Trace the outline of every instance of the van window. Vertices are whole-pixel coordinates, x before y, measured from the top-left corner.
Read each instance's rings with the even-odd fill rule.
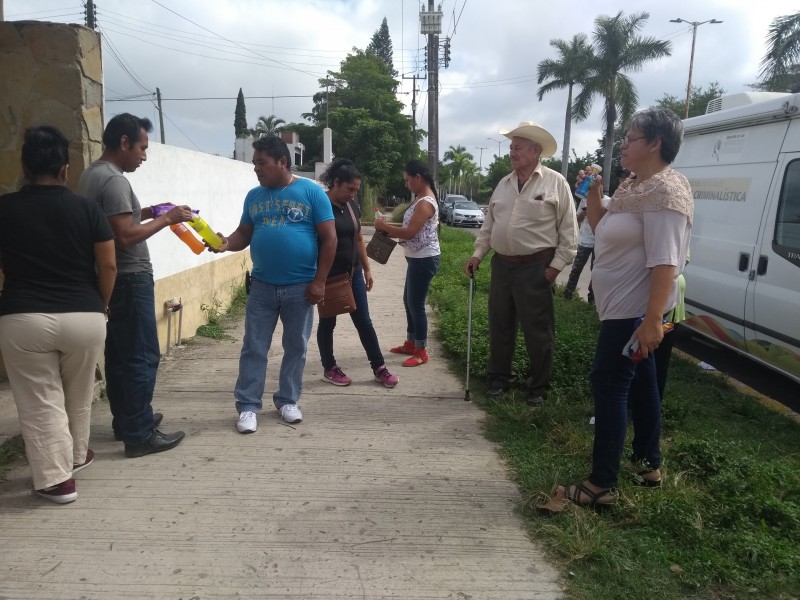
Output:
[[[800,160],[794,160],[787,166],[777,214],[775,236],[775,244],[782,246],[800,250]]]

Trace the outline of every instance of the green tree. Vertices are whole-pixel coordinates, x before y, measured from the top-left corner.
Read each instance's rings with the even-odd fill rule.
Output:
[[[507,154],[501,157],[494,155],[494,160],[488,167],[486,176],[482,184],[482,187],[492,190],[496,187],[502,178],[511,173],[512,167],[511,168],[510,156]]]
[[[373,35],[370,43],[367,47],[366,52],[374,55],[381,59],[387,66],[392,77],[399,75],[393,66],[393,48],[388,26],[387,20],[384,16],[382,23],[377,31]]]
[[[577,179],[578,171],[597,161],[595,156],[589,153],[582,157],[578,157],[574,149],[571,152],[572,156],[568,163],[567,173],[564,175],[571,187],[574,186]],[[556,171],[562,172],[562,159],[551,157],[542,160],[542,164]]]
[[[273,115],[265,116],[261,115],[257,121],[253,129],[250,130],[250,133],[257,138],[272,135],[277,135],[282,129],[285,122],[284,120]]]
[[[244,138],[248,136],[249,132],[247,125],[246,114],[246,108],[242,88],[240,88],[238,94],[235,111],[234,125],[236,138]]]
[[[618,118],[623,122],[627,122],[637,108],[638,94],[632,81],[624,72],[639,72],[647,62],[670,55],[670,43],[650,37],[643,37],[637,34],[649,18],[649,14],[644,12],[625,17],[621,10],[615,17],[604,16],[596,17],[593,35],[593,52],[595,57],[591,68],[575,101],[574,114],[577,121],[588,117],[594,96],[601,96],[604,101],[603,113],[605,137],[603,175],[604,189],[610,189],[611,163],[615,139],[614,131]]]
[[[540,102],[544,95],[552,91],[567,88],[568,94],[566,108],[564,135],[562,147],[561,174],[566,177],[569,161],[571,126],[573,119],[573,89],[575,85],[580,85],[587,73],[592,62],[593,57],[592,50],[585,35],[581,33],[574,35],[569,42],[559,39],[550,40],[550,45],[556,49],[558,54],[558,59],[545,59],[538,64],[538,98]],[[545,85],[541,85],[545,80],[549,80]]]
[[[301,123],[291,122],[282,126],[282,131],[290,131],[296,133],[304,147],[304,151],[303,156],[306,162],[296,168],[300,171],[311,172],[315,171],[315,162],[321,162],[323,153],[323,125],[314,125],[306,123]]]
[[[314,108],[303,116],[318,125],[328,122],[333,134],[333,148],[336,155],[352,159],[364,175],[370,186],[382,196],[405,196],[401,174],[404,162],[419,155],[418,140],[414,138],[411,117],[402,113],[403,105],[396,97],[397,81],[392,77],[389,66],[375,54],[355,49],[343,62],[338,72],[329,71],[327,77],[319,80],[322,91],[314,95]]]
[[[800,10],[797,13],[778,17],[771,23],[767,39],[768,49],[762,60],[760,76],[762,85],[773,88],[778,87],[784,89],[777,89],[773,91],[796,91],[800,84]]]
[[[463,145],[454,146],[450,145],[448,150],[444,153],[443,157],[444,161],[451,161],[450,172],[453,177],[457,179],[463,172],[471,170],[471,166],[477,168],[474,162],[474,156],[466,150]]]
[[[709,102],[725,94],[725,90],[721,88],[719,82],[710,82],[706,90],[702,86],[692,87],[690,98],[688,116],[692,117],[705,114]],[[656,106],[670,109],[678,115],[683,116],[685,109],[685,98],[679,98],[673,95],[665,93],[661,98],[656,101]]]

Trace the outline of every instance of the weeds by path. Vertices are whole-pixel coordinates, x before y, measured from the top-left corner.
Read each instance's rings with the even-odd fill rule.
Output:
[[[664,485],[658,490],[636,487],[631,477],[622,477],[618,506],[604,516],[573,506],[553,518],[542,517],[532,509],[560,483],[581,481],[589,472],[593,431],[589,423],[593,410],[588,378],[599,325],[595,310],[582,301],[556,298],[556,344],[553,386],[543,407],[534,411],[525,406],[523,386],[497,401],[486,398],[485,366],[488,355],[487,304],[490,260],[484,260],[476,279],[473,313],[471,386],[473,400],[486,410],[486,435],[500,446],[524,498],[520,508],[533,538],[549,547],[551,558],[562,565],[569,599],[727,599],[788,600],[800,597],[800,427],[794,421],[768,410],[752,398],[737,391],[722,378],[705,373],[690,362],[673,356],[664,405],[662,439]],[[465,232],[442,228],[442,266],[433,281],[430,300],[437,315],[438,331],[454,371],[464,374],[466,359],[466,331],[469,281],[461,269],[473,250],[474,237]],[[514,372],[524,375],[528,366],[524,345],[519,335],[514,360]],[[633,472],[635,466],[624,464],[623,468]]]

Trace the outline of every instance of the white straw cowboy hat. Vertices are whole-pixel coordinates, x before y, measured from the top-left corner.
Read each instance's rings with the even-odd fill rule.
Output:
[[[506,130],[499,130],[500,134],[510,139],[514,137],[521,137],[538,143],[542,148],[541,157],[548,157],[553,156],[557,150],[557,143],[553,136],[546,130],[538,124],[532,121],[522,121],[516,128],[510,131]]]

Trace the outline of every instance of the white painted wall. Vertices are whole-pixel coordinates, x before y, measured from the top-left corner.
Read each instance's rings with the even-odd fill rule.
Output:
[[[156,143],[151,140],[147,153],[147,160],[134,172],[127,175],[142,207],[165,202],[188,205],[201,210],[199,214],[215,230],[227,236],[238,227],[245,197],[248,191],[259,185],[251,164],[225,158]],[[154,279],[160,279],[190,269],[225,256],[206,252],[196,256],[176,235],[166,228],[147,240],[154,269]]]

